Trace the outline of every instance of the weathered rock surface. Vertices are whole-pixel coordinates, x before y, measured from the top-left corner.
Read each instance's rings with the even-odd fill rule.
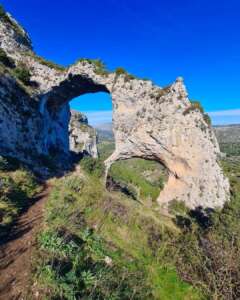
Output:
[[[72,110],[71,111],[71,116],[69,126],[69,131],[70,151],[75,152],[73,153],[79,154],[81,153],[86,154],[94,158],[98,158],[97,141],[97,137],[96,130],[88,124],[88,120],[87,117],[83,114],[79,112]]]
[[[175,199],[184,201],[186,205],[192,208],[199,206],[208,207],[222,207],[224,203],[229,200],[229,184],[218,163],[219,147],[212,129],[205,120],[203,115],[199,109],[193,108],[188,98],[185,87],[181,78],[166,88],[160,88],[151,82],[134,78],[122,72],[107,73],[94,62],[82,60],[63,71],[48,64],[34,55],[30,46],[25,42],[21,48],[22,42],[16,39],[15,33],[8,34],[8,29],[1,19],[0,35],[4,37],[4,50],[17,62],[24,63],[29,69],[31,73],[31,80],[38,84],[27,93],[13,77],[5,72],[1,74],[0,103],[1,118],[0,123],[0,154],[7,153],[32,162],[38,155],[61,154],[61,160],[69,158],[69,138],[68,127],[70,116],[69,101],[75,97],[88,93],[102,92],[111,93],[113,105],[113,128],[116,145],[115,152],[105,162],[107,171],[116,160],[138,157],[157,161],[165,166],[169,172],[169,180],[158,200],[159,204],[164,204]]]

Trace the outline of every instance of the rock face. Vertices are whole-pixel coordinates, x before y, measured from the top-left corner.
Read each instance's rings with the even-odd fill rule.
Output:
[[[34,87],[29,88],[24,87],[6,70],[1,73],[0,104],[0,154],[6,154],[19,157],[29,162],[34,161],[39,156],[52,154],[59,154],[62,160],[67,160],[69,153],[69,139],[68,126],[70,118],[69,100],[87,93],[105,92],[111,94],[113,106],[113,128],[116,145],[115,151],[105,162],[107,171],[115,161],[135,157],[143,158],[157,161],[165,166],[169,173],[169,179],[158,199],[159,204],[163,205],[174,199],[184,201],[191,209],[198,206],[207,207],[222,207],[225,202],[229,200],[229,184],[218,163],[219,147],[212,129],[208,124],[199,108],[190,103],[183,81],[180,77],[170,86],[163,88],[155,85],[150,81],[137,79],[123,71],[107,73],[97,61],[81,60],[77,63],[64,70],[54,66],[36,56],[32,51],[30,44],[17,39],[15,33],[8,34],[9,28],[1,19],[0,35],[5,37],[2,45],[9,56],[14,58],[16,65],[24,63],[29,69],[31,73],[31,81],[35,83]]]
[[[77,154],[83,153],[88,155],[94,158],[98,158],[97,141],[97,137],[96,130],[92,127],[88,125],[88,121],[86,116],[83,114],[79,112],[71,110],[71,116],[69,126],[69,137],[70,151],[71,151]]]

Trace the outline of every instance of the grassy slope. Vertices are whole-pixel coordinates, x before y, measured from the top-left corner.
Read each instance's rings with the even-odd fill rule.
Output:
[[[7,234],[11,226],[22,210],[28,206],[31,199],[36,193],[40,191],[40,187],[37,183],[36,178],[28,171],[22,167],[14,160],[6,160],[0,156],[0,238]]]
[[[39,238],[39,249],[35,266],[35,279],[42,295],[47,295],[48,299],[56,297],[67,299],[217,299],[239,299],[240,267],[240,226],[239,222],[240,208],[240,160],[236,157],[223,161],[224,168],[231,181],[232,191],[232,200],[220,211],[210,212],[206,210],[190,211],[181,203],[173,203],[172,208],[173,218],[164,216],[154,205],[149,206],[147,201],[136,201],[119,192],[108,192],[104,187],[101,177],[101,162],[113,149],[110,143],[103,145],[105,155],[101,149],[101,161],[86,161],[81,163],[81,176],[72,174],[56,181],[45,212],[45,226]],[[127,184],[133,184],[132,169],[138,180],[133,182],[136,187],[141,188],[143,183],[146,178],[142,176],[144,169],[150,170],[154,166],[133,160],[130,164],[124,166],[125,173],[115,174]],[[140,194],[140,200],[144,200],[144,194]],[[123,167],[120,163],[119,170]]]
[[[86,299],[132,299],[200,299],[196,291],[189,285],[181,281],[177,274],[174,266],[170,263],[165,263],[163,259],[169,236],[178,235],[178,230],[168,218],[164,217],[158,218],[160,214],[119,193],[110,193],[106,191],[101,180],[94,175],[85,174],[85,178],[80,180],[73,176],[64,178],[58,182],[49,200],[46,212],[45,228],[40,239],[41,254],[39,266],[37,270],[37,279],[40,285],[45,291],[50,290],[51,297],[63,295],[68,299],[72,299],[65,285],[71,284],[68,280],[69,273],[77,273],[82,283],[72,282],[76,298],[87,297]],[[84,244],[84,249],[91,249],[83,260],[90,257],[90,264],[78,264],[77,272],[74,270],[73,261],[76,257],[72,258],[65,253],[60,255],[51,251],[51,247],[57,248],[57,246],[49,246],[49,235],[59,232],[58,238],[62,238],[66,248],[70,246],[62,236],[74,236],[81,240],[80,245]],[[55,259],[60,260],[56,265],[63,264],[63,256],[71,266],[66,272],[60,273],[58,268],[52,263]],[[100,271],[92,268],[92,264],[97,265],[105,261],[106,257],[110,257],[112,261],[112,268],[103,263]],[[90,272],[92,280],[88,289],[82,272]],[[108,273],[99,278],[101,272],[107,268]],[[122,277],[123,283],[116,286],[115,281],[121,281]],[[86,231],[91,233],[87,240],[85,237]],[[106,275],[108,279],[108,284],[113,288],[106,287]],[[78,252],[84,252],[81,245]],[[104,294],[103,290],[108,290],[108,294]],[[98,291],[93,292],[94,288]]]
[[[146,203],[148,202],[150,206],[155,202],[161,190],[163,189],[164,183],[167,179],[167,173],[163,166],[153,161],[146,161],[148,160],[134,158],[124,161],[120,161],[113,164],[109,173],[109,175],[113,180],[116,183],[123,188],[127,189],[129,193],[135,196],[135,198]],[[105,160],[113,152],[114,148],[114,142],[105,141],[99,145],[100,160]]]
[[[139,196],[140,201],[136,201],[119,192],[109,192],[105,189],[102,179],[101,161],[113,151],[113,144],[107,143],[100,149],[101,159],[95,165],[91,163],[91,159],[82,162],[82,177],[71,175],[56,181],[54,189],[48,202],[45,215],[45,226],[39,241],[40,250],[35,264],[36,280],[41,291],[51,298],[63,296],[68,299],[107,299],[201,299],[198,291],[180,279],[176,271],[176,267],[170,261],[165,259],[167,249],[171,239],[177,237],[180,232],[170,218],[159,214],[157,207],[149,204],[145,197],[151,195],[148,190],[149,186],[154,188],[154,198],[158,193],[160,188],[152,184],[162,176],[162,169],[153,163],[140,160],[132,160],[128,166],[116,163],[116,169],[120,170],[124,168],[125,172],[121,172],[121,180],[127,184],[133,184],[142,191]],[[70,256],[65,250],[60,254],[53,249],[58,248],[56,239],[60,239],[60,244],[67,248],[71,246],[72,240],[65,236],[71,236],[80,241],[77,252],[84,253],[80,263],[75,266],[76,255]],[[152,182],[142,174],[148,170],[153,175]],[[86,271],[92,279],[89,284],[84,276]],[[63,272],[59,272],[59,264],[62,271],[66,263],[71,266]],[[111,257],[111,266],[105,264],[106,257]],[[79,279],[68,280],[70,275]],[[92,265],[99,266],[100,263],[101,267],[92,268]],[[86,232],[90,233],[86,240]]]

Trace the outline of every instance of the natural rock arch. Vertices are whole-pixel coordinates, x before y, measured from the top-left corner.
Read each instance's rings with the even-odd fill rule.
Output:
[[[6,99],[0,98],[0,109],[3,113],[2,126],[6,131],[0,129],[0,137],[5,143],[5,148],[0,146],[1,153],[11,153],[11,155],[20,156],[24,153],[26,160],[26,150],[39,154],[48,154],[52,147],[63,154],[62,158],[66,159],[69,151],[68,138],[69,107],[68,102],[73,98],[87,93],[106,92],[111,94],[113,106],[113,128],[116,147],[114,152],[105,162],[107,170],[116,160],[138,157],[157,161],[165,165],[170,174],[168,182],[158,199],[160,204],[167,203],[173,199],[182,200],[191,208],[199,206],[208,207],[222,207],[225,201],[229,200],[229,185],[217,161],[220,151],[213,130],[207,123],[201,111],[190,103],[183,81],[180,77],[170,86],[163,88],[156,86],[149,80],[142,80],[133,77],[124,72],[117,72],[107,73],[94,63],[88,60],[82,60],[65,70],[61,70],[47,63],[35,55],[29,46],[28,52],[22,51],[20,46],[16,46],[17,42],[15,35],[5,34],[6,40],[2,40],[1,47],[17,62],[24,63],[31,70],[31,80],[37,84],[30,95],[26,93],[18,100],[24,102],[19,112],[13,109],[7,112],[3,109],[7,98],[11,104],[11,95],[13,91],[10,87],[11,78],[5,78],[4,92]],[[26,125],[31,127],[30,132],[25,132]],[[18,142],[19,148],[15,147]]]

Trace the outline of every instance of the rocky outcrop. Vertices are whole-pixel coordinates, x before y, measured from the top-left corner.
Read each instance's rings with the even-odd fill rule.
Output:
[[[138,157],[157,161],[165,166],[169,173],[169,179],[158,199],[159,204],[164,205],[173,200],[183,200],[191,209],[198,206],[209,207],[222,207],[225,202],[229,200],[229,184],[218,163],[219,147],[212,129],[199,107],[190,102],[182,79],[178,78],[174,83],[164,88],[155,85],[149,80],[136,79],[121,69],[111,73],[107,72],[98,61],[81,60],[77,63],[64,70],[54,66],[36,56],[29,45],[27,53],[24,44],[24,52],[13,34],[6,34],[6,27],[3,23],[0,28],[1,34],[5,36],[5,44],[10,45],[5,50],[9,56],[15,59],[17,65],[21,63],[28,67],[31,73],[31,81],[37,83],[27,93],[12,76],[5,71],[1,76],[0,107],[1,113],[0,136],[2,142],[0,146],[0,153],[9,153],[29,161],[39,155],[59,154],[62,160],[68,158],[70,149],[69,144],[68,127],[70,116],[69,101],[75,97],[88,93],[105,92],[111,94],[113,106],[113,128],[116,146],[114,153],[105,161],[107,171],[115,161],[134,157]],[[17,105],[9,104],[13,98]],[[10,100],[6,107],[6,99]],[[15,146],[20,143],[19,148]]]
[[[69,139],[70,151],[74,152],[74,153],[78,154],[82,153],[90,156],[94,158],[98,158],[97,141],[97,137],[96,130],[92,127],[88,125],[88,121],[87,117],[83,114],[79,112],[71,110],[71,116],[69,126]]]

